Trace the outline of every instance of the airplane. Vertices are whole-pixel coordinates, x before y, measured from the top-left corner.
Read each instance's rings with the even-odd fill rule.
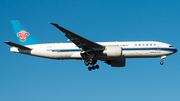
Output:
[[[3,42],[11,46],[10,51],[16,53],[20,53],[35,56],[52,59],[62,60],[66,59],[70,59],[83,60],[86,66],[90,66],[88,68],[89,71],[97,69],[99,69],[99,65],[96,65],[96,64],[98,60],[103,61],[109,65],[113,67],[124,67],[126,62],[126,58],[148,58],[161,57],[161,59],[160,64],[163,65],[163,61],[166,57],[167,56],[171,55],[177,52],[177,49],[171,45],[166,43],[154,41],[142,41],[120,42],[94,42],[74,33],[62,27],[57,24],[53,23],[49,23],[54,26],[63,32],[68,39],[68,40],[74,42],[72,43],[43,43],[43,44],[36,40],[34,36],[33,37],[26,28],[17,20],[11,20],[11,22],[19,42],[19,44],[14,43],[9,41],[5,41]]]

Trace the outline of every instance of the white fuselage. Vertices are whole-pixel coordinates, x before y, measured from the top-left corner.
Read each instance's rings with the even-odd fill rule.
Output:
[[[133,42],[97,42],[97,43],[107,47],[122,47],[122,56],[120,57],[109,57],[105,54],[102,53],[104,52],[101,52],[95,56],[96,59],[101,60],[111,60],[121,58],[143,58],[156,57],[167,56],[172,54],[176,52],[177,50],[169,44],[164,43],[160,42],[152,41],[135,41]],[[15,48],[17,47],[12,47],[10,51],[20,53],[47,58],[56,59],[77,59],[81,60],[82,58],[80,54],[81,50],[81,49],[76,46],[75,44],[71,43],[52,43],[54,44],[49,43],[47,44],[43,44],[29,45],[25,46],[28,47],[32,49],[31,51],[27,50],[22,50]]]

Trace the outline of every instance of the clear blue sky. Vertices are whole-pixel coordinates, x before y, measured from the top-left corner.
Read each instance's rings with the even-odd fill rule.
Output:
[[[11,24],[9,20],[19,20],[41,43],[67,42],[67,38],[56,28],[47,22],[54,22],[86,38],[96,42],[111,41],[157,41],[169,43],[180,50],[180,0],[50,0],[0,0],[0,16],[1,20],[0,27],[0,44],[1,48],[0,57],[0,101],[121,101],[180,101],[180,79],[179,52],[167,57],[163,66],[160,65],[160,58],[127,59],[126,67],[120,68],[113,68],[101,61],[97,61],[101,69],[89,72],[83,62],[84,61],[70,60],[53,60],[9,52],[10,47],[2,42],[5,41],[11,41],[17,43],[18,42]]]

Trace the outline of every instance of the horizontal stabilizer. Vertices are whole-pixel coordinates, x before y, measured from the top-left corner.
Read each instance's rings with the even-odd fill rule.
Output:
[[[12,42],[6,41],[3,42],[7,44],[8,44],[8,45],[22,49],[27,50],[32,50],[32,49],[18,44]]]

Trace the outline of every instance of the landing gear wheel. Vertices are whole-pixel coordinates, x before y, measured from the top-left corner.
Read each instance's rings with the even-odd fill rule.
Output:
[[[95,70],[95,66],[92,66],[92,69]]]
[[[89,62],[87,61],[85,61],[85,65],[88,66],[89,64]]]
[[[93,62],[92,60],[91,60],[89,60],[89,64],[91,64],[92,66]]]
[[[95,65],[97,66],[94,68],[99,69],[99,65]]]
[[[88,70],[91,71],[93,69],[90,67],[88,67]]]
[[[162,66],[164,64],[162,60],[160,63]]]

